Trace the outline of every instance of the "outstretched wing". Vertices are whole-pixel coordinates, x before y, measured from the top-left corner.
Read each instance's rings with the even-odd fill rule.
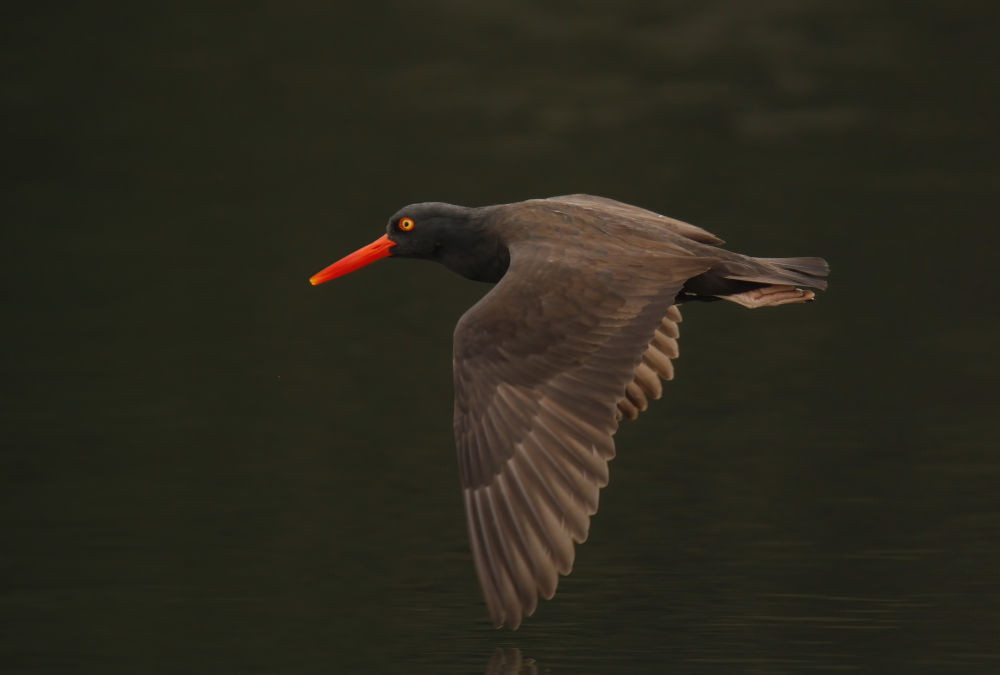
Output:
[[[498,627],[506,622],[514,628],[536,608],[538,595],[549,599],[555,592],[559,574],[569,574],[574,560],[574,543],[586,540],[590,516],[597,511],[599,490],[608,480],[607,462],[615,455],[618,404],[637,375],[637,368],[685,280],[708,269],[716,260],[624,248],[569,252],[535,241],[530,249],[511,248],[511,266],[502,280],[460,320],[455,332],[454,355],[456,438],[468,528],[476,570],[492,620]]]

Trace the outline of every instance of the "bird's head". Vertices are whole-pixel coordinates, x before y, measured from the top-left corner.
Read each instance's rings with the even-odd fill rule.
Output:
[[[389,219],[386,234],[370,244],[341,259],[310,278],[310,283],[316,285],[344,275],[384,257],[420,258],[437,261],[465,277],[479,281],[496,282],[502,277],[509,263],[509,253],[489,223],[488,210],[435,202],[411,204],[401,209]]]

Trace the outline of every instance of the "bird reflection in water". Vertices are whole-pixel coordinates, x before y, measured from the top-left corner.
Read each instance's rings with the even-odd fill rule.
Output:
[[[485,671],[485,675],[536,675],[539,671],[534,659],[523,658],[520,649],[516,648],[495,648]]]

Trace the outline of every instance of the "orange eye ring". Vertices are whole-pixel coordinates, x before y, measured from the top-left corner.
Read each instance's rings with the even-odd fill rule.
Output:
[[[414,229],[415,224],[412,218],[404,217],[399,220],[398,224],[398,228],[403,231],[410,231]]]

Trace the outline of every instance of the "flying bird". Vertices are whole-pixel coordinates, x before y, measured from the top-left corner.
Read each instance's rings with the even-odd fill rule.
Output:
[[[580,194],[474,208],[434,202],[407,205],[389,219],[386,235],[315,274],[309,281],[316,286],[385,257],[430,259],[469,279],[496,285],[460,318],[454,333],[454,429],[468,531],[476,572],[493,624],[515,628],[536,609],[538,597],[552,599],[560,576],[571,573],[575,544],[584,542],[616,449],[613,437],[622,418],[634,419],[662,394],[662,380],[673,379],[682,303],[723,299],[751,308],[813,301],[812,289],[826,289],[827,262],[818,257],[756,258],[719,248],[725,242],[699,227],[611,199]]]

